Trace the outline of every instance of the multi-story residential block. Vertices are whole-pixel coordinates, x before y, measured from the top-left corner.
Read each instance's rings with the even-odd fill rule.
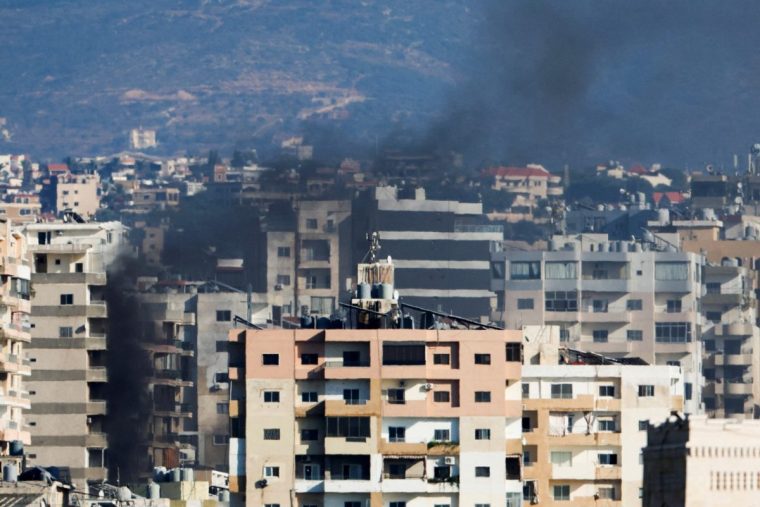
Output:
[[[145,212],[153,210],[160,210],[171,209],[179,205],[180,195],[180,190],[177,188],[168,188],[147,187],[135,189],[133,193],[133,197],[132,208],[138,212]]]
[[[692,414],[701,409],[701,390],[703,383],[701,371],[702,348],[699,340],[701,319],[699,305],[702,288],[702,255],[679,252],[670,243],[661,248],[653,243],[609,242],[606,235],[585,234],[578,236],[557,236],[552,240],[548,251],[511,251],[494,253],[492,266],[495,278],[491,288],[497,293],[499,311],[493,315],[494,320],[504,322],[507,328],[518,329],[525,325],[560,325],[562,341],[571,347],[617,357],[638,357],[650,364],[676,364],[683,368],[685,383],[685,410]]]
[[[756,319],[756,301],[748,269],[738,266],[733,258],[720,265],[708,265],[703,269],[706,292],[702,299],[702,310],[705,317],[702,332],[704,347],[703,371],[705,379],[704,400],[706,412],[713,417],[752,418],[757,413],[756,407],[760,394],[760,383],[755,380],[760,378],[760,357],[757,353],[760,349],[760,331]]]
[[[230,415],[232,422],[230,486],[249,505],[317,505],[326,507],[427,505],[431,506],[520,505],[521,492],[520,471],[521,435],[520,352],[522,331],[476,330],[351,329],[329,330],[231,330],[230,334]]]
[[[427,199],[424,188],[417,188],[408,197],[396,187],[376,187],[354,200],[353,227],[354,259],[357,264],[366,254],[366,235],[368,231],[378,233],[382,244],[381,257],[391,256],[395,266],[396,288],[404,294],[404,301],[410,304],[474,319],[488,321],[496,297],[489,289],[489,253],[498,247],[503,239],[503,228],[499,225],[488,224],[483,212],[482,203]]]
[[[351,202],[338,200],[316,201],[301,200],[296,202],[288,212],[269,217],[265,225],[266,250],[261,257],[265,262],[260,271],[266,273],[265,286],[256,286],[259,291],[267,293],[273,310],[273,321],[279,324],[281,316],[299,316],[304,313],[328,317],[336,309],[342,295],[350,288],[351,254],[350,246],[351,228]]]
[[[526,363],[522,369],[524,500],[532,505],[547,506],[567,504],[575,506],[633,506],[641,504],[642,472],[641,452],[646,443],[646,430],[649,423],[662,422],[674,411],[683,409],[683,385],[680,368],[675,366],[650,366],[637,361],[610,360],[599,355],[561,349],[559,364],[556,359],[536,364],[527,364],[527,348],[530,342],[526,346]]]
[[[720,505],[756,505],[760,490],[760,422],[755,420],[709,419],[702,416],[691,416],[685,419],[675,416],[660,425],[647,427],[647,445],[643,452],[644,465],[643,507],[660,507],[665,505],[676,507],[704,507]]]
[[[100,179],[97,173],[91,174],[79,174],[65,173],[58,176],[56,188],[56,210],[60,213],[66,210],[69,210],[83,217],[89,218],[94,217],[100,206]]]
[[[156,130],[152,129],[144,129],[141,127],[139,128],[130,130],[129,140],[131,149],[143,149],[152,148],[157,146],[156,134]]]
[[[127,248],[126,228],[119,222],[93,223],[74,223],[53,222],[27,225],[22,229],[33,257],[31,330],[32,342],[28,348],[30,360],[34,365],[33,374],[28,384],[32,405],[28,418],[33,442],[29,449],[28,464],[65,467],[69,469],[72,481],[78,484],[106,479],[106,443],[104,424],[106,412],[105,388],[108,378],[105,359],[108,310],[104,298],[107,268]]]
[[[25,446],[30,444],[30,437],[24,412],[29,410],[30,404],[27,380],[31,373],[30,362],[24,355],[31,340],[29,323],[30,303],[30,265],[27,253],[27,242],[24,236],[12,230],[10,221],[0,219],[0,269],[2,273],[2,283],[0,287],[0,465],[15,465],[18,472]]]

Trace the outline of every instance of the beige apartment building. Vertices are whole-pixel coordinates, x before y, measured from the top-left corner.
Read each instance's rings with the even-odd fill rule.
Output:
[[[670,246],[622,241],[609,241],[604,234],[584,234],[576,236],[554,236],[547,251],[507,251],[492,253],[493,289],[497,294],[498,310],[492,315],[493,320],[503,322],[508,329],[519,329],[526,325],[556,325],[560,327],[561,341],[569,347],[590,351],[613,357],[638,357],[652,365],[677,365],[682,368],[685,382],[685,412],[696,413],[701,410],[703,386],[700,301],[702,290],[702,255],[676,251]]]
[[[56,210],[60,213],[65,210],[69,210],[74,212],[85,218],[90,218],[94,217],[100,206],[100,179],[98,173],[88,174],[79,174],[65,173],[58,176],[56,188]]]
[[[31,333],[32,339],[28,354],[34,368],[28,387],[33,405],[28,417],[33,444],[29,449],[27,465],[68,467],[72,480],[79,485],[106,478],[106,454],[107,444],[104,428],[106,411],[105,386],[108,380],[105,357],[108,310],[104,298],[108,267],[125,250],[127,243],[127,229],[119,222],[93,223],[74,223],[53,222],[26,225],[22,230],[33,256]]]
[[[24,446],[28,446],[31,440],[25,413],[30,409],[30,404],[27,381],[31,373],[30,363],[26,356],[27,348],[31,340],[29,324],[30,302],[30,264],[27,252],[26,237],[11,229],[11,221],[0,219],[0,269],[2,273],[2,285],[0,289],[0,466],[13,465],[20,469]]]
[[[619,361],[594,354],[562,348],[558,350],[546,339],[544,344],[537,344],[557,329],[546,328],[544,333],[536,333],[525,343],[526,357],[522,372],[523,420],[523,457],[524,503],[546,507],[558,505],[624,507],[641,505],[642,471],[641,451],[646,444],[647,424],[664,421],[673,411],[683,410],[683,383],[680,368],[675,366],[649,366],[638,360]],[[530,349],[536,350],[541,345],[541,354],[534,354]]]
[[[757,506],[760,495],[760,420],[710,419],[703,416],[691,416],[685,419],[674,416],[662,424],[649,427],[647,433],[647,445],[644,451],[644,478],[643,507],[694,507],[731,506]]]
[[[522,401],[520,388],[522,332],[494,330],[332,329],[271,330],[230,331],[230,415],[233,435],[230,444],[230,486],[238,501],[253,506],[396,507],[431,506],[521,505],[522,489],[520,473]]]

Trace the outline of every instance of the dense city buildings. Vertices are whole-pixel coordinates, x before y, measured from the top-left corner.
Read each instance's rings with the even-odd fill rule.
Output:
[[[108,379],[105,356],[107,352],[108,310],[104,297],[108,267],[127,250],[126,228],[120,222],[82,223],[59,221],[25,225],[22,231],[32,257],[32,284],[31,343],[27,351],[34,368],[27,386],[33,404],[27,418],[33,440],[27,455],[28,465],[42,464],[67,468],[74,483],[83,485],[90,481],[103,481],[106,477],[107,442],[104,427],[107,410],[105,390]]]

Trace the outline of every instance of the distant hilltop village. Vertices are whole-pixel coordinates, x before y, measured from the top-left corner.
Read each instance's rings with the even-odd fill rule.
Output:
[[[212,151],[205,157],[160,158],[136,151],[156,145],[155,131],[137,129],[130,134],[134,152],[42,163],[27,155],[0,155],[0,468],[0,500],[27,505],[223,505],[345,507],[632,506],[753,504],[760,488],[760,332],[758,310],[760,231],[760,182],[752,149],[746,169],[690,171],[606,162],[590,168],[552,170],[541,165],[464,167],[461,158],[388,154],[325,165],[314,160],[314,147],[299,136],[282,140],[282,159],[264,164],[253,151],[236,151],[229,160]]]

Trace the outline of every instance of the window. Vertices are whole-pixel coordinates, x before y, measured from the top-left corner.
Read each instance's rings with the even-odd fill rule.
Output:
[[[545,262],[545,279],[577,279],[577,264],[574,262]]]
[[[551,398],[556,399],[569,399],[573,398],[573,393],[572,384],[567,383],[565,384],[551,384]]]
[[[680,262],[655,262],[655,280],[673,281],[688,280],[688,263]]]
[[[607,343],[608,341],[608,330],[593,330],[592,334],[593,338],[594,343]]]
[[[523,485],[523,500],[537,503],[537,498],[536,494],[535,481],[526,481]],[[525,460],[524,463],[528,463]]]
[[[491,358],[490,354],[480,354],[476,353],[474,356],[474,360],[475,364],[484,365],[490,365],[491,363]]]
[[[328,437],[364,438],[370,437],[370,417],[326,417],[326,429]]]
[[[362,502],[358,501],[348,501],[344,502],[344,507],[362,507]]]
[[[449,429],[435,429],[434,432],[434,441],[442,442],[446,442],[451,440],[450,431]]]
[[[600,465],[617,465],[618,463],[617,454],[613,453],[599,453],[598,458]]]
[[[572,452],[566,451],[551,451],[550,458],[552,464],[560,466],[572,466]]]
[[[720,294],[721,292],[721,283],[713,282],[710,282],[706,283],[706,293],[709,294]]]
[[[722,312],[720,311],[707,311],[706,314],[706,319],[711,322],[716,323],[720,323],[722,319]]]
[[[569,341],[570,335],[569,330],[567,329],[560,329],[560,342],[565,342]]]
[[[490,403],[491,399],[491,393],[488,391],[476,391],[475,394],[475,402],[478,403]]]
[[[627,310],[630,311],[641,311],[643,307],[641,299],[629,299],[627,302]]]
[[[389,442],[405,442],[405,427],[389,427]]]
[[[522,383],[521,388],[522,394],[522,398],[530,398],[530,385],[526,383]]]
[[[434,398],[434,402],[447,403],[451,402],[450,401],[450,392],[448,391],[434,391],[433,396]]]
[[[601,385],[603,386],[599,386],[599,396],[602,397],[609,397],[614,398],[615,394],[615,390],[614,385]]]
[[[268,354],[264,354],[262,355],[262,359],[263,365],[278,365],[279,363],[279,354],[274,354],[270,353]]]
[[[314,353],[302,353],[301,356],[301,364],[304,365],[316,365],[318,362],[318,354]]]
[[[475,429],[475,440],[490,440],[490,429]]]
[[[450,356],[449,354],[441,353],[435,353],[433,356],[433,363],[436,365],[446,365],[450,364]]]
[[[553,485],[553,499],[556,501],[570,501],[570,485]]]
[[[476,466],[475,469],[475,477],[490,477],[490,467],[484,466]]]
[[[280,504],[272,503],[274,504],[264,504],[264,507],[280,507]]]
[[[276,284],[279,285],[286,286],[290,286],[291,281],[290,280],[290,275],[277,274],[276,279]]]
[[[306,227],[313,230],[318,228],[318,223],[317,219],[313,218],[307,218],[306,221]]]
[[[219,322],[227,322],[231,321],[231,311],[229,310],[217,310],[216,313],[216,321]]]
[[[425,345],[406,345],[384,344],[382,352],[383,355],[382,360],[382,365],[425,365],[426,355]]]
[[[60,305],[73,305],[73,294],[61,294],[60,297]]]
[[[643,331],[641,330],[627,330],[626,332],[626,336],[628,341],[643,341]]]
[[[686,400],[691,400],[693,394],[692,389],[693,391],[692,383],[690,382],[685,382],[684,385],[684,396]]]
[[[65,327],[60,327],[59,330],[59,337],[64,338],[71,338],[73,335],[73,328],[69,326]]]
[[[705,347],[705,351],[712,352],[716,351],[716,343],[714,339],[706,339],[708,340],[704,340]]]
[[[392,404],[405,404],[405,389],[401,388],[394,388],[392,389],[388,389],[387,394],[388,402]]]
[[[280,440],[280,431],[277,427],[272,429],[264,429],[263,432],[263,436],[264,440]]]
[[[522,362],[522,356],[521,351],[522,347],[521,343],[506,343],[506,361],[511,362]]]
[[[654,385],[639,385],[638,388],[638,396],[641,397],[653,397],[654,395]]]
[[[290,257],[290,247],[278,247],[277,249],[277,253],[278,257],[283,257],[285,258]]]
[[[314,391],[310,391],[308,392],[302,392],[301,397],[301,401],[305,403],[316,403],[318,400],[318,393]]]
[[[360,389],[343,389],[343,399],[346,404],[351,405],[356,405],[363,404],[363,401],[360,396]]]
[[[221,340],[217,340],[215,346],[216,352],[221,352],[225,353],[228,352],[228,342],[226,341]]]
[[[302,429],[301,432],[301,441],[316,441],[319,439],[318,436],[318,430],[316,429]]]
[[[537,261],[533,262],[510,262],[510,280],[527,280],[540,279],[541,275],[540,262]]]
[[[216,413],[219,414],[229,414],[229,403],[217,403],[216,406]]]
[[[519,298],[517,301],[517,309],[520,310],[533,310],[534,308],[534,299],[530,298]]]
[[[598,496],[600,499],[613,500],[616,498],[614,485],[600,485],[598,488]]]
[[[604,313],[608,312],[608,301],[606,300],[593,300],[592,303],[592,309],[594,313]]]
[[[389,507],[406,507],[406,502],[404,501],[391,501],[393,502],[389,502]]]
[[[264,391],[264,402],[267,403],[279,403],[280,401],[280,392],[278,391]]]
[[[264,477],[271,478],[275,477],[279,477],[279,467],[277,466],[265,466],[264,469]]]
[[[577,305],[577,291],[547,291],[545,294],[545,311],[570,312],[576,312],[578,308]]]
[[[666,309],[667,313],[680,313],[682,310],[682,304],[681,300],[667,300]]]
[[[641,431],[646,431],[648,428],[648,420],[639,420],[638,423],[638,430]]]
[[[680,343],[691,342],[691,324],[687,322],[667,322],[665,323],[655,323],[655,337],[657,342],[666,343]]]
[[[213,445],[219,446],[224,445],[228,445],[229,443],[229,439],[230,439],[229,435],[215,434],[213,436]]]
[[[614,418],[599,418],[598,421],[598,431],[603,432],[616,432],[616,423]]]

